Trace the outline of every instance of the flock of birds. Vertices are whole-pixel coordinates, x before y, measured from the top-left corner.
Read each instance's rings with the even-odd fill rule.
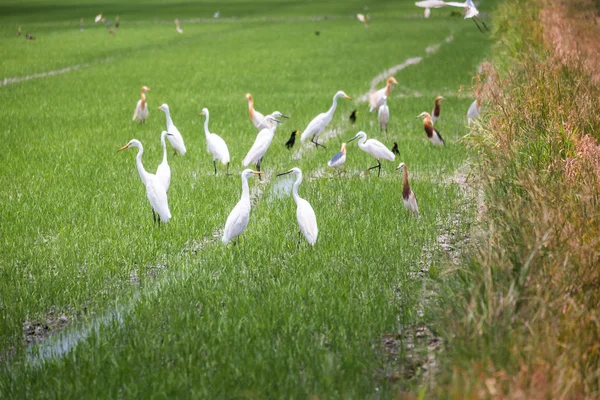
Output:
[[[246,168],[241,172],[242,188],[242,196],[227,218],[222,238],[224,244],[234,241],[245,231],[249,221],[251,206],[248,179],[255,174],[262,180],[261,162],[272,143],[278,126],[286,116],[277,110],[265,116],[255,109],[252,94],[247,94],[249,118],[258,131],[255,141],[242,161],[242,166],[256,165],[256,170]],[[158,109],[164,112],[166,119],[166,130],[161,132],[161,143],[163,150],[163,158],[154,175],[146,171],[142,162],[143,146],[140,141],[133,139],[117,151],[133,147],[138,149],[136,163],[139,175],[146,188],[146,194],[152,209],[153,219],[156,224],[167,223],[171,218],[167,195],[171,180],[171,171],[168,163],[166,141],[168,140],[174,150],[174,154],[185,155],[186,149],[183,137],[173,122],[168,105],[163,103]],[[318,232],[316,217],[313,209],[309,202],[299,196],[298,189],[302,181],[302,171],[298,168],[293,168],[276,176],[294,174],[296,178],[292,190],[292,195],[296,204],[296,214],[300,232],[312,246],[316,243]],[[352,99],[343,91],[338,91],[333,97],[330,109],[314,117],[302,132],[295,130],[284,146],[289,149],[293,147],[299,134],[301,143],[309,141],[317,148],[325,146],[317,140],[332,120],[337,107],[338,99]],[[377,139],[367,139],[367,134],[361,130],[349,142],[357,140],[359,148],[378,160],[376,165],[368,168],[367,172],[377,168],[379,177],[381,169],[381,160],[394,161],[399,152],[398,145],[395,141],[391,150]],[[204,107],[199,115],[205,117],[204,129],[208,152],[212,155],[215,175],[217,172],[217,161],[225,165],[229,176],[230,155],[226,142],[217,134],[210,132],[209,125],[209,110]],[[398,83],[394,77],[388,77],[385,87],[372,93],[369,98],[370,112],[377,112],[381,131],[386,130],[389,116],[387,101],[391,94],[392,86]],[[440,133],[433,125],[440,119],[442,95],[435,99],[432,113],[423,112],[416,118],[422,118],[425,134],[432,144],[438,146],[445,146],[445,142]],[[402,161],[397,169],[403,172],[403,187],[402,194],[404,207],[417,217],[419,211],[416,197],[409,184],[407,166]],[[149,114],[146,95],[150,88],[143,85],[132,119],[144,124]],[[342,143],[341,150],[328,161],[327,165],[341,172],[346,161],[347,143]],[[469,121],[478,116],[480,105],[478,98],[471,106],[467,114]],[[350,123],[355,123],[359,111],[353,110],[349,117]]]

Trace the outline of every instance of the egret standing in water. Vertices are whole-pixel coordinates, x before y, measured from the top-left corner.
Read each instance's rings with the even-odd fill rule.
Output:
[[[342,143],[341,150],[333,156],[331,160],[328,161],[328,166],[331,167],[338,169],[336,168],[341,168],[345,164],[346,158],[346,143]]]
[[[402,193],[403,201],[405,208],[416,216],[419,214],[418,206],[416,197],[414,193],[411,189],[409,185],[408,178],[408,172],[405,163],[401,162],[397,169],[403,169],[403,189]]]
[[[287,149],[291,149],[294,146],[296,138],[299,132],[300,131],[296,130],[292,132],[290,137],[286,143],[285,142],[285,146]]]
[[[305,142],[306,140],[310,138],[312,143],[316,145],[314,146],[316,147],[320,146],[324,148],[326,147],[318,143],[317,140],[318,136],[325,128],[331,121],[337,106],[337,98],[343,97],[349,100],[352,99],[342,91],[338,91],[334,96],[332,105],[328,111],[320,114],[311,121],[308,125],[304,131],[301,136],[301,142]]]
[[[217,175],[216,160],[220,160],[222,164],[227,165],[227,171],[226,175],[229,176],[229,169],[230,157],[229,153],[228,148],[225,142],[221,137],[216,134],[210,132],[208,128],[209,118],[209,112],[207,108],[203,108],[200,114],[206,117],[204,124],[204,128],[207,145],[207,150],[212,154],[213,158],[213,163],[214,167],[215,175]]]
[[[435,129],[431,120],[430,113],[424,112],[415,118],[423,118],[423,124],[424,130],[426,134],[429,139],[434,145],[445,146],[445,142],[440,133]]]
[[[171,172],[170,167],[167,160],[167,153],[166,142],[165,138],[170,134],[166,131],[161,132],[161,143],[163,150],[163,161],[159,165],[156,172],[156,176],[161,182],[165,188],[166,191],[168,192],[170,186],[171,176]]]
[[[383,100],[383,104],[379,109],[378,114],[378,118],[380,126],[380,131],[381,131],[385,130],[387,134],[387,127],[389,119],[389,109],[387,105],[387,96],[384,96]]]
[[[162,104],[158,109],[164,112],[166,116],[166,129],[170,135],[169,134],[168,139],[175,151],[175,154],[185,155],[186,149],[182,136],[173,122],[171,118],[169,108],[167,104]]]
[[[262,129],[258,134],[251,148],[242,162],[243,167],[247,167],[251,163],[256,163],[257,171],[260,171],[261,160],[268,149],[274,137],[276,125],[275,123],[281,122],[270,115],[264,118],[269,122],[275,122],[271,127]]]
[[[136,164],[140,177],[146,188],[146,194],[152,208],[154,223],[161,222],[167,223],[171,217],[171,215],[168,204],[167,192],[162,182],[158,179],[156,175],[147,172],[144,168],[142,162],[143,148],[142,143],[135,139],[132,139],[129,143],[118,150],[119,152],[132,146],[138,148],[138,153],[136,159]],[[157,221],[156,213],[159,217],[159,220]]]
[[[144,123],[149,114],[149,112],[146,100],[146,92],[150,90],[150,88],[144,85],[141,90],[141,97],[138,101],[134,112],[132,120],[139,119],[140,123]]]
[[[371,94],[369,99],[370,103],[370,112],[377,110],[384,104],[384,97],[390,97],[393,84],[399,84],[394,77],[389,77],[386,82],[386,87],[383,88]]]
[[[437,96],[435,100],[435,103],[433,111],[432,109],[431,119],[433,124],[434,124],[439,120],[440,116],[441,107],[440,106],[440,102],[445,99],[441,96]]]
[[[242,195],[240,200],[233,209],[229,215],[226,222],[222,239],[222,243],[226,244],[243,233],[247,226],[249,221],[251,205],[248,182],[248,178],[253,175],[262,174],[262,172],[246,169],[241,173],[242,187]]]
[[[309,202],[302,198],[298,194],[298,188],[302,181],[302,171],[298,168],[293,168],[291,170],[276,175],[279,176],[292,174],[296,175],[296,180],[293,185],[293,197],[297,206],[296,215],[300,230],[310,245],[313,246],[316,242],[318,234],[318,230],[316,216],[312,207]],[[298,243],[299,246],[300,241]]]
[[[380,142],[374,139],[367,140],[367,136],[365,132],[361,131],[356,134],[357,135],[350,140],[351,141],[358,139],[358,145],[360,149],[366,152],[376,158],[378,162],[378,165],[368,168],[367,172],[376,168],[378,169],[378,177],[380,176],[381,164],[379,159],[384,159],[394,161],[396,156],[384,145]]]

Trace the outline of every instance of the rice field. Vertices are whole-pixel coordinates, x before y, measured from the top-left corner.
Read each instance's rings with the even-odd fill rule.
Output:
[[[465,114],[473,98],[469,85],[492,40],[448,9],[434,10],[427,21],[411,2],[370,1],[328,1],[147,2],[142,6],[131,1],[99,3],[66,0],[41,3],[28,0],[0,4],[0,123],[3,146],[0,176],[0,398],[163,398],[175,396],[209,398],[339,398],[392,397],[398,388],[412,390],[410,379],[394,374],[405,366],[410,349],[400,340],[406,331],[427,322],[426,286],[430,291],[450,257],[439,242],[449,231],[467,230],[473,207],[455,178],[469,162],[469,152],[460,139],[468,133]],[[250,178],[252,208],[249,225],[238,245],[222,245],[220,238],[228,215],[241,196],[241,161],[258,134],[249,118],[246,93],[253,94],[256,109],[265,114],[278,110],[291,117],[280,125],[261,165],[265,179]],[[165,115],[156,109],[165,102],[188,148],[185,156],[167,154],[173,177],[168,194],[172,220],[157,228],[135,165],[136,150],[116,151],[135,137],[144,144],[144,168],[153,173],[163,157],[159,134],[165,129]],[[346,173],[338,175],[326,162],[360,130],[390,147],[397,141],[401,153],[394,162],[382,161],[381,177],[364,171],[377,162],[352,142],[347,145]],[[293,176],[275,177],[293,167],[301,168],[305,177],[298,191],[315,209],[320,234],[314,247],[299,239],[295,204],[290,194]],[[293,130],[303,131],[312,118],[328,109],[336,91],[344,90],[353,100],[340,99],[333,120],[321,136],[325,149],[298,141],[290,151],[284,145]],[[219,163],[216,176],[206,144],[201,109],[210,109],[210,130],[225,139],[231,155],[231,177]],[[380,132],[376,113],[368,113],[368,93],[383,87],[390,72],[399,81],[387,102],[391,114],[387,132]],[[441,120],[435,124],[447,142],[444,148],[432,146],[417,115],[432,108],[437,95],[444,95]],[[402,203],[402,175],[395,169],[401,161],[407,164],[411,186],[419,201],[420,218],[408,216]],[[130,120],[143,85],[151,88],[147,95],[150,114],[145,124]],[[113,36],[92,18],[100,12],[111,22],[119,15],[120,25]],[[391,336],[397,338],[393,358],[381,339]],[[356,19],[357,11],[371,16],[368,29]],[[493,1],[479,5],[481,12],[492,12]],[[358,112],[355,125],[347,119],[355,108]],[[176,32],[174,18],[180,19],[183,33]]]

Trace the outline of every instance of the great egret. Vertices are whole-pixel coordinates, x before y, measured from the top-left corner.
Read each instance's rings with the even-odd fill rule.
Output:
[[[176,31],[181,34],[183,33],[183,29],[181,28],[179,20],[176,18],[174,22],[175,22],[176,27]]]
[[[387,96],[384,96],[383,103],[379,109],[378,114],[378,118],[380,126],[380,131],[384,130],[384,128],[387,134],[387,127],[389,119],[389,108],[387,105]]]
[[[166,117],[166,129],[169,133],[168,139],[177,154],[177,152],[183,156],[186,152],[186,148],[182,136],[173,122],[171,118],[169,108],[167,104],[162,104],[158,109],[164,112]]]
[[[248,182],[248,178],[254,174],[262,174],[262,172],[246,169],[241,173],[242,187],[242,195],[240,200],[233,209],[229,215],[226,222],[222,239],[222,243],[226,244],[244,232],[248,224],[249,220],[251,206]]]
[[[417,7],[425,8],[426,16],[428,19],[427,10],[433,8],[440,8],[449,6],[462,8],[464,12],[464,19],[472,19],[480,31],[483,32],[477,21],[478,20],[482,23],[486,30],[490,30],[488,28],[482,20],[478,18],[479,12],[475,6],[472,0],[467,0],[463,2],[447,2],[440,0],[426,0],[414,3]]]
[[[247,167],[251,163],[256,163],[257,171],[260,171],[261,160],[264,155],[268,149],[274,137],[275,131],[275,123],[271,127],[263,129],[259,132],[251,148],[242,162],[242,166]],[[274,122],[279,123],[280,121],[269,115],[265,119],[269,122]]]
[[[259,126],[263,123],[265,118],[263,114],[259,112],[254,109],[254,101],[252,96],[250,93],[246,93],[246,98],[248,102],[248,109],[250,118],[255,127],[260,130]]]
[[[481,109],[481,102],[479,97],[476,97],[476,100],[472,102],[468,110],[467,115],[468,125],[472,125],[471,124],[474,118],[475,119],[479,118],[480,113]]]
[[[445,99],[441,96],[437,96],[435,100],[435,103],[433,111],[432,109],[431,119],[434,124],[439,120],[440,116],[440,102]]]
[[[337,106],[337,100],[339,97],[343,97],[349,100],[352,99],[342,91],[338,91],[334,96],[332,105],[328,111],[320,114],[311,121],[305,129],[301,136],[301,142],[305,142],[306,140],[310,138],[312,143],[315,144],[315,148],[316,147],[320,146],[324,148],[326,147],[318,143],[317,140],[318,135],[322,132],[332,119],[334,113]]]
[[[170,185],[171,177],[171,172],[170,167],[167,160],[167,151],[165,138],[170,134],[166,131],[161,132],[161,143],[163,150],[163,161],[159,165],[156,171],[156,175],[163,185],[168,193]]]
[[[337,153],[329,160],[327,166],[335,168],[342,168],[346,160],[346,143],[342,143],[341,150]]]
[[[398,155],[399,157],[400,153],[397,142],[393,142],[393,146],[391,150],[393,154]]]
[[[146,100],[146,92],[150,90],[150,88],[144,85],[141,90],[141,99],[137,102],[135,110],[133,116],[132,120],[138,119],[143,124],[148,116],[149,112]]]
[[[257,128],[260,132],[263,129],[273,127],[275,132],[277,129],[277,125],[272,122],[268,122],[264,117],[263,119]],[[278,119],[282,118],[289,119],[289,116],[285,115],[278,111],[274,111],[273,113],[269,114],[272,118]]]
[[[296,138],[299,132],[300,131],[296,130],[292,132],[290,137],[286,143],[285,142],[285,146],[287,149],[291,149],[294,146]]]
[[[209,112],[207,108],[203,108],[200,114],[206,117],[204,124],[204,128],[208,151],[212,154],[213,158],[213,163],[214,167],[215,175],[217,174],[216,161],[217,159],[221,161],[222,164],[227,165],[227,176],[229,176],[229,169],[230,157],[229,153],[228,148],[225,142],[221,137],[216,134],[210,132],[208,128],[209,118]]]
[[[366,152],[376,158],[378,162],[378,165],[368,168],[367,172],[376,168],[378,169],[378,176],[380,176],[381,164],[379,159],[384,159],[394,161],[396,156],[384,145],[380,142],[374,139],[367,140],[367,136],[365,132],[361,131],[349,141],[352,141],[358,138],[358,145],[360,149]]]
[[[353,125],[356,121],[358,110],[354,109],[356,110],[353,110],[349,117],[350,122],[351,122]]]
[[[414,214],[415,216],[419,214],[417,201],[416,197],[414,193],[411,189],[409,185],[408,178],[408,173],[407,168],[404,162],[401,162],[399,166],[395,169],[403,169],[403,190],[402,192],[403,202],[406,209]]]
[[[129,143],[119,149],[119,152],[132,146],[138,148],[138,153],[136,159],[136,164],[140,177],[146,188],[146,194],[152,208],[154,222],[156,223],[157,219],[155,213],[159,216],[159,222],[167,223],[171,217],[171,214],[169,209],[166,189],[156,175],[147,172],[144,168],[142,163],[143,147],[141,142],[133,138]]]
[[[309,202],[302,198],[298,194],[298,188],[302,181],[302,171],[298,168],[293,168],[291,170],[276,175],[279,176],[291,174],[296,175],[296,180],[293,185],[293,197],[296,203],[297,208],[296,213],[298,223],[300,230],[310,245],[314,246],[316,242],[318,234],[318,230],[316,218],[314,211]]]
[[[430,113],[424,112],[415,118],[423,118],[423,124],[424,130],[426,134],[429,139],[434,145],[445,146],[445,142],[438,130],[434,128],[431,118]]]
[[[370,112],[377,110],[384,104],[384,97],[389,97],[391,94],[392,84],[399,84],[394,77],[389,77],[386,82],[386,87],[383,88],[371,94],[369,99],[370,103]]]

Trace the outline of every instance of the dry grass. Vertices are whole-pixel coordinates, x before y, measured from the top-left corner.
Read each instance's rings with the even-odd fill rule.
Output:
[[[496,53],[501,55],[500,71],[489,68],[476,91],[484,93],[488,115],[472,142],[479,152],[488,209],[484,237],[474,256],[461,271],[449,280],[441,302],[440,329],[448,343],[444,359],[438,396],[452,398],[583,399],[600,397],[600,148],[600,90],[592,81],[600,69],[598,62],[592,75],[586,55],[564,57],[563,47],[541,40],[561,31],[542,31],[542,24],[560,4],[513,0],[508,0],[499,13],[501,36]],[[567,32],[576,36],[595,28],[579,27]],[[560,23],[573,24],[569,18]]]

